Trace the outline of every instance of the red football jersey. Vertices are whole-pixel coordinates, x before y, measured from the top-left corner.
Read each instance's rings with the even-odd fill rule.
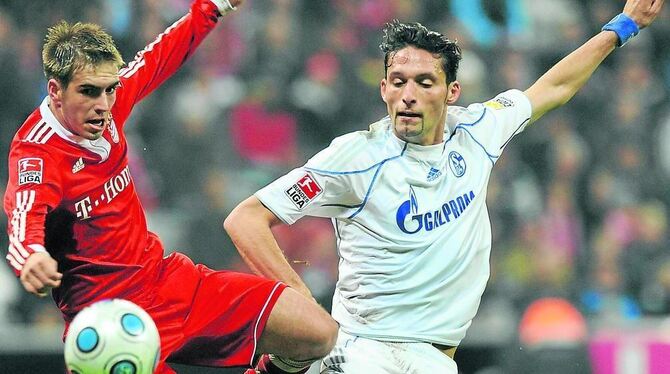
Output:
[[[89,303],[105,298],[122,297],[143,305],[150,295],[142,288],[157,279],[156,265],[163,256],[163,249],[157,237],[148,231],[144,212],[136,192],[128,162],[128,148],[124,131],[124,124],[134,106],[175,72],[192,53],[217,22],[218,10],[209,0],[195,0],[189,13],[170,27],[136,56],[135,60],[119,72],[121,84],[117,91],[117,100],[111,111],[112,120],[101,138],[91,141],[74,135],[59,123],[48,107],[48,97],[28,118],[15,135],[9,153],[9,179],[4,198],[4,208],[8,218],[9,247],[6,260],[18,276],[28,256],[35,251],[47,251],[58,261],[63,277],[61,286],[53,290],[53,296],[67,321]]]

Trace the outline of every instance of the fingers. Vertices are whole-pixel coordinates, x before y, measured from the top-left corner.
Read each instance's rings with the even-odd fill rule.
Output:
[[[29,276],[24,279],[21,279],[21,282],[27,292],[40,297],[45,297],[50,289],[44,286],[41,282],[34,277]]]
[[[61,283],[61,279],[62,275],[59,273],[52,274],[36,271],[32,271],[25,274],[25,277],[22,273],[21,282],[28,293],[42,297],[47,295],[49,291],[53,288],[59,287]]]
[[[20,280],[26,291],[37,296],[42,297],[46,296],[51,288],[59,287],[61,283],[62,274],[57,271],[57,262],[46,253],[34,253],[27,260],[21,273]]]
[[[655,14],[661,13],[660,12],[665,0],[654,0],[652,3],[651,8],[651,12]]]
[[[647,27],[651,24],[660,12],[665,0],[628,0],[624,8],[624,13],[636,22],[640,29]]]

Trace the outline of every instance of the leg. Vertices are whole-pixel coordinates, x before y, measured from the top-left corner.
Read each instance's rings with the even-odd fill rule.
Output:
[[[218,367],[251,366],[257,354],[275,352],[295,361],[312,360],[325,355],[334,343],[336,332],[336,324],[328,314],[315,303],[280,283],[253,275],[226,271],[214,271],[204,266],[192,264],[188,258],[182,255],[174,257],[170,264],[172,268],[164,271],[159,283],[160,288],[150,312],[161,332],[163,359],[172,363]]]
[[[273,308],[259,342],[258,352],[265,353],[272,353],[282,357],[300,361],[316,360],[328,354],[334,346],[337,336],[338,325],[327,312],[313,301],[306,298],[293,289],[287,288],[281,295]]]
[[[325,356],[333,348],[337,335],[338,324],[317,304],[301,295],[293,289],[286,288],[277,301],[271,312],[264,330],[259,341],[258,352],[272,352],[272,355],[263,355],[255,369],[246,370],[245,374],[266,374],[305,373],[312,362],[321,357]]]

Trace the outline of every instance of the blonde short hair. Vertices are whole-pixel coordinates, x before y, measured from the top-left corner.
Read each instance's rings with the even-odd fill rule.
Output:
[[[102,29],[99,25],[79,22],[72,24],[61,20],[59,23],[49,28],[43,46],[42,54],[44,74],[47,79],[55,79],[65,86],[69,84],[75,72],[87,67],[95,67],[103,63],[112,62],[119,68],[123,67],[124,62],[111,36]]]

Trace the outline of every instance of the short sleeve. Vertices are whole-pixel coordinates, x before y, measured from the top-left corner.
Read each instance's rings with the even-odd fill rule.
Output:
[[[458,125],[470,132],[474,139],[483,146],[488,154],[498,156],[514,136],[522,132],[530,121],[532,111],[530,101],[522,91],[514,89],[501,93],[492,99],[483,103],[470,105],[467,109],[470,111],[477,111],[482,113],[478,120],[470,124]]]
[[[356,212],[363,202],[366,191],[373,175],[373,169],[358,165],[361,161],[360,152],[365,142],[360,133],[347,135],[334,139],[330,146],[315,155],[304,166],[291,171],[257,192],[255,196],[280,219],[286,223],[291,224],[304,216],[335,218],[345,218]]]

